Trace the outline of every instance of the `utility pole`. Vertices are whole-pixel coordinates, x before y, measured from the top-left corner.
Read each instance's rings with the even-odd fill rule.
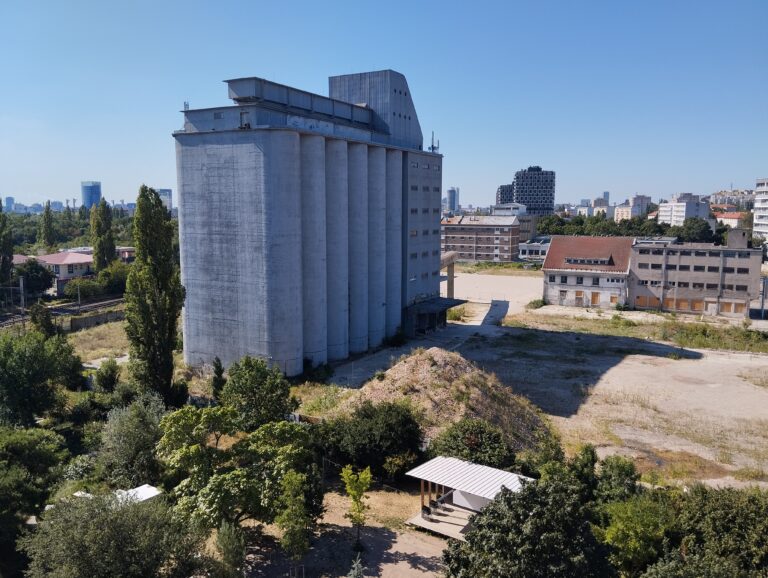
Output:
[[[77,312],[78,310],[78,316],[80,313],[81,302],[80,291],[80,286],[78,283],[77,287],[77,291],[78,307]]]
[[[20,301],[20,305],[23,312],[25,309],[25,300],[24,281],[24,277],[20,275],[19,280]]]

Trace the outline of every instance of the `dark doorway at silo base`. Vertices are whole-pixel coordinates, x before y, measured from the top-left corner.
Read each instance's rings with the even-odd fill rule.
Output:
[[[453,307],[466,303],[466,300],[455,299],[440,297],[435,297],[424,301],[416,303],[408,307],[405,311],[403,327],[405,336],[411,338],[445,327],[447,323],[447,310]]]

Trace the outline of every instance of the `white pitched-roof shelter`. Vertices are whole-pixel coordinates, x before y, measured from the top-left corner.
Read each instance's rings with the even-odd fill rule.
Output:
[[[135,488],[127,490],[116,490],[115,494],[120,502],[124,503],[129,501],[134,502],[143,502],[152,498],[162,493],[161,490],[148,484],[145,484]]]
[[[523,482],[531,479],[517,474],[455,458],[441,456],[433,459],[405,473],[421,480],[421,514],[410,519],[407,523],[456,539],[463,540],[472,516],[481,510],[499,494],[503,487],[515,492],[521,490]],[[433,484],[435,494],[432,500]],[[425,488],[427,500],[425,504]]]
[[[531,479],[517,474],[478,464],[450,457],[439,456],[407,472],[406,475],[453,489],[468,493],[492,501],[504,486],[512,491],[518,491],[522,488],[521,481]]]

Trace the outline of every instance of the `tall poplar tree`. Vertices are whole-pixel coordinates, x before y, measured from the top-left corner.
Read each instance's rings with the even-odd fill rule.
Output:
[[[53,217],[50,205],[50,201],[47,201],[41,218],[38,238],[38,242],[42,242],[45,246],[49,247],[53,245],[55,241],[55,236],[53,224]]]
[[[142,185],[138,197],[133,226],[133,230],[136,258],[128,277],[125,295],[126,311],[126,333],[130,342],[133,376],[140,384],[159,393],[167,403],[175,403],[175,392],[173,386],[173,353],[177,336],[177,322],[186,292],[181,284],[179,268],[174,259],[173,242],[173,226],[168,212],[154,190]]]
[[[115,247],[114,234],[112,228],[112,209],[103,197],[99,204],[92,209],[90,218],[91,240],[93,247],[93,260],[94,268],[96,272],[106,268],[115,258]]]
[[[0,285],[8,285],[11,281],[13,250],[13,240],[10,222],[7,216],[3,212],[0,206]]]

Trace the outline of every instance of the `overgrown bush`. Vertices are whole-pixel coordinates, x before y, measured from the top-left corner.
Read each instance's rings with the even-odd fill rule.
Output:
[[[351,464],[359,468],[371,467],[376,476],[397,476],[407,464],[403,458],[407,453],[419,455],[422,437],[421,429],[411,410],[401,403],[385,402],[375,405],[367,400],[349,416],[324,422],[318,426],[318,436],[323,449],[330,459],[341,464]],[[393,468],[395,462],[390,459],[389,472],[384,466],[387,459],[399,456],[400,468]]]
[[[76,278],[67,282],[64,288],[64,296],[70,299],[77,300],[78,298],[83,299],[89,299],[103,294],[102,286],[96,281],[92,279],[82,278]]]
[[[545,300],[543,299],[535,299],[531,301],[526,305],[526,309],[533,310],[543,307],[547,304]]]
[[[464,322],[466,315],[466,308],[462,305],[457,306],[447,310],[447,318],[449,321]]]
[[[505,441],[501,429],[485,420],[479,419],[464,418],[450,426],[434,439],[430,444],[428,451],[430,457],[442,456],[453,457],[497,468],[505,468],[511,466],[514,462],[514,454]]]
[[[119,260],[113,260],[106,268],[99,271],[97,281],[103,293],[110,295],[122,295],[125,291],[127,279],[131,266]]]
[[[94,383],[98,391],[110,393],[114,391],[119,379],[120,373],[120,367],[114,358],[109,358],[100,365],[94,376]]]

